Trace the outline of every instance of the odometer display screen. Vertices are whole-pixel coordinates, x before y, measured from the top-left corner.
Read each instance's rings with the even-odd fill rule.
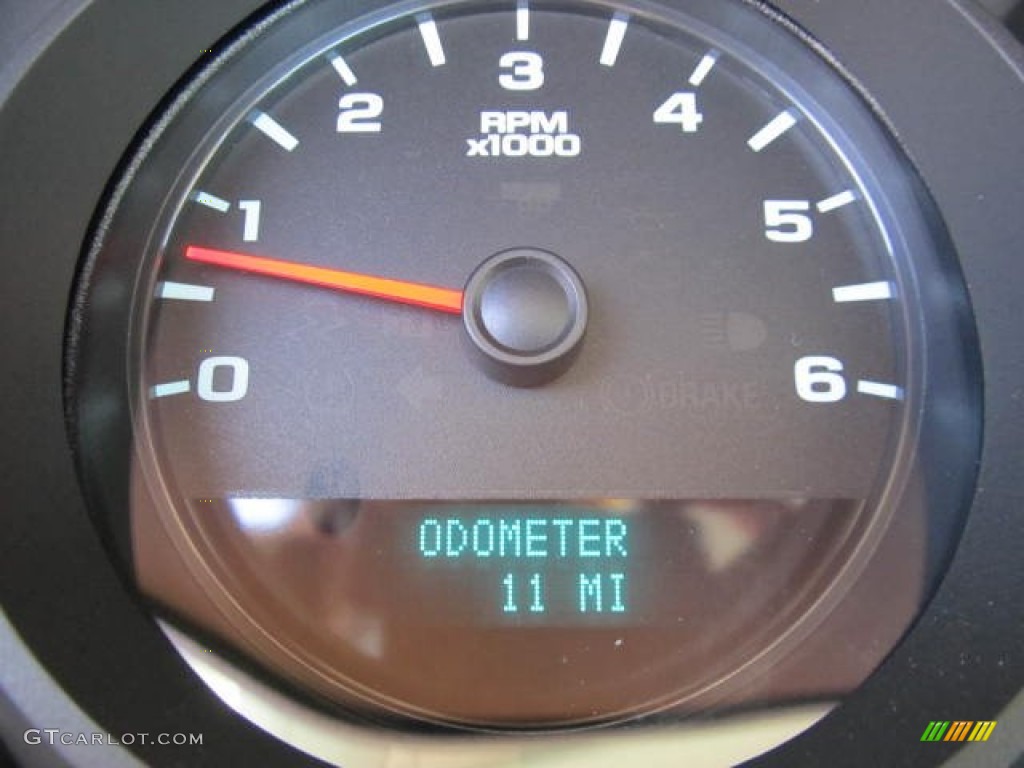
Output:
[[[851,501],[781,503],[734,500],[645,503],[606,500],[603,504],[375,502],[239,498],[203,505],[204,515],[222,522],[216,529],[218,551],[236,551],[240,569],[286,574],[278,585],[296,617],[355,603],[369,614],[395,626],[458,626],[465,630],[500,627],[606,628],[699,626],[703,635],[716,636],[754,605],[759,616],[767,599],[788,603],[835,553],[856,520],[859,504]],[[321,592],[331,593],[331,603],[317,607],[310,600]],[[762,630],[758,625],[742,625],[744,637]],[[322,558],[325,571],[307,567]]]

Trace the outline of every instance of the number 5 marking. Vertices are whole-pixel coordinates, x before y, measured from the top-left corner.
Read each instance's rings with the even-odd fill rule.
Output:
[[[813,236],[813,223],[811,217],[804,212],[810,210],[810,202],[804,201],[766,200],[764,204],[765,235],[768,240],[780,243],[796,243],[808,241]]]

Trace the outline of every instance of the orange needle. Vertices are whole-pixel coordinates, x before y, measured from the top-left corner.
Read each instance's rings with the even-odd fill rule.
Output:
[[[276,259],[196,246],[186,246],[185,258],[192,261],[279,278],[295,282],[321,286],[339,290],[456,314],[462,313],[463,292],[457,290],[309,265]]]

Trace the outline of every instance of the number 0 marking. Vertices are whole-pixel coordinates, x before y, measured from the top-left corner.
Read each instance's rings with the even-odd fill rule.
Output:
[[[197,394],[202,400],[210,402],[234,402],[242,399],[247,393],[249,377],[249,364],[244,358],[231,356],[215,356],[203,360],[199,367],[197,381]],[[218,389],[215,381],[218,368],[230,370],[230,385],[225,389]]]

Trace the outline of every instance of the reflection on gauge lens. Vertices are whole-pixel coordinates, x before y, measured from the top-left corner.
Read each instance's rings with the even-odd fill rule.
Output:
[[[302,3],[206,75],[205,85],[180,103],[126,194],[100,254],[131,246],[141,251],[129,351],[135,436],[131,509],[136,577],[143,591],[180,620],[299,687],[361,714],[473,727],[532,728],[608,722],[664,710],[676,713],[837,696],[862,681],[911,620],[922,590],[923,510],[915,457],[928,304],[918,300],[915,276],[943,258],[911,171],[854,90],[780,21],[742,3],[694,2],[687,10],[583,2],[449,3],[349,20],[329,3]],[[874,651],[835,655],[869,637]]]

